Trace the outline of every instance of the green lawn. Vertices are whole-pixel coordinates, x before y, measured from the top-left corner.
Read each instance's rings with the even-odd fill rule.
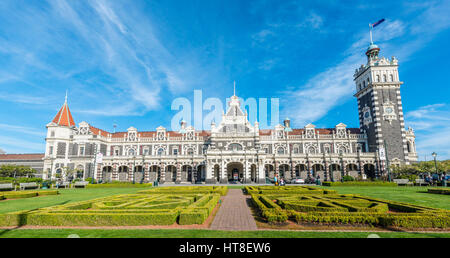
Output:
[[[29,210],[46,207],[64,204],[74,202],[86,200],[120,194],[128,194],[135,193],[144,189],[145,188],[94,188],[90,189],[88,188],[86,189],[59,189],[60,194],[58,195],[47,196],[26,198],[20,199],[16,199],[6,200],[0,201],[0,214],[5,213],[24,210]]]
[[[356,194],[388,200],[392,200],[430,207],[448,209],[450,210],[450,195],[433,194],[427,193],[428,187],[399,186],[397,187],[384,187],[368,186],[364,187],[360,186],[341,186],[339,187],[324,187],[322,188],[337,190],[341,194]]]
[[[56,196],[46,196],[0,201],[0,213],[4,213],[23,210],[29,210],[51,206],[86,200],[120,194],[125,194],[136,193],[144,188],[89,188],[87,189],[60,189],[60,194]],[[428,187],[380,187],[342,186],[340,187],[322,187],[326,189],[333,189],[343,194],[358,194],[378,198],[403,202],[438,208],[450,209],[450,195],[443,195],[426,193]],[[230,186],[228,188],[244,188],[240,185]]]
[[[116,229],[109,230],[89,229],[16,229],[14,230],[0,230],[0,238],[66,238],[70,235],[75,234],[82,238],[366,238],[371,234],[376,234],[381,238],[450,238],[450,233],[417,233],[395,232],[309,232],[287,231],[226,231],[204,230],[150,230],[140,229],[136,230]]]

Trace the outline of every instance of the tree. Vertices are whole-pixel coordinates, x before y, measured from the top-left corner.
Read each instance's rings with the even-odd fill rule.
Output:
[[[27,177],[34,176],[32,175],[38,172],[34,169],[28,166],[8,165],[2,165],[0,168],[0,177]]]

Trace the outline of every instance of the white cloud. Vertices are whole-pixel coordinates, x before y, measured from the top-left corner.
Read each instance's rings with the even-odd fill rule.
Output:
[[[435,104],[423,106],[416,109],[405,114],[405,119],[410,126],[415,130],[416,140],[416,148],[420,159],[424,160],[426,156],[430,157],[431,152],[437,152],[440,159],[450,159],[450,135],[450,104]]]
[[[41,137],[45,137],[45,135],[46,135],[44,131],[34,128],[23,126],[17,125],[13,125],[0,123],[0,130],[5,130],[10,131],[32,135]]]
[[[366,30],[358,34],[357,39],[344,53],[347,57],[341,62],[312,77],[305,85],[290,86],[290,90],[286,91],[282,102],[290,104],[283,105],[285,113],[292,118],[293,124],[302,126],[315,121],[326,115],[330,110],[339,105],[352,98],[355,86],[353,80],[354,70],[360,66],[360,64],[365,63],[365,59],[362,55],[368,44],[368,34]],[[379,32],[375,34],[377,44],[381,41],[385,53],[395,53],[404,61],[415,52],[425,46],[428,41],[432,40],[435,35],[444,29],[449,27],[450,23],[448,18],[439,18],[438,20],[447,24],[433,25],[429,23],[422,24],[421,20],[432,16],[432,14],[440,15],[442,10],[449,10],[449,6],[448,2],[440,2],[439,6],[434,5],[428,9],[425,10],[413,20],[407,22],[398,20],[388,21],[382,27],[378,28]],[[416,27],[420,27],[427,32],[422,35],[410,36],[409,40],[405,41],[400,45],[391,45],[388,41],[403,36],[407,33],[412,33],[412,28],[420,30]]]

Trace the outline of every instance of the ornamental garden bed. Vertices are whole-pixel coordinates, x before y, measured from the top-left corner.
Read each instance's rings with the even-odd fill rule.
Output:
[[[380,186],[393,187],[398,186],[398,184],[394,182],[374,181],[358,181],[338,182],[327,182],[327,181],[322,183],[323,186],[343,186],[341,187],[348,186],[375,186],[379,187]]]
[[[25,211],[0,214],[0,226],[4,227],[29,225],[34,226],[134,226],[159,225],[186,225],[203,224],[205,222],[219,202],[220,194],[214,193],[188,193],[179,194],[142,193],[134,194],[118,195],[45,208],[29,211]]]
[[[26,190],[22,191],[15,191],[1,192],[0,195],[0,200],[16,199],[25,198],[29,198],[38,196],[42,196],[55,195],[59,194],[59,192],[55,190],[43,190],[35,191]]]
[[[429,190],[428,188],[428,193],[439,194],[450,195],[450,188],[430,188]]]
[[[384,200],[351,194],[323,193],[316,192],[312,193],[304,189],[295,190],[295,186],[288,190],[281,190],[277,192],[277,187],[273,187],[273,192],[267,193],[258,193],[258,191],[270,191],[270,188],[265,187],[264,190],[259,187],[252,187],[252,189],[248,188],[245,190],[251,195],[253,203],[257,210],[259,216],[267,223],[274,225],[286,225],[290,223],[295,223],[299,225],[329,225],[364,226],[390,228],[427,228],[450,229],[450,211],[442,209],[432,208],[392,201],[388,201]],[[307,193],[300,193],[303,191]]]

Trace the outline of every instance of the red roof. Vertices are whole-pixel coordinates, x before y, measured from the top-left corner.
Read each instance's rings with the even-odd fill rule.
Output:
[[[0,160],[40,160],[44,158],[45,154],[41,153],[37,154],[0,154]]]
[[[72,116],[66,101],[59,111],[55,117],[52,121],[52,122],[62,126],[65,126],[70,127],[75,126],[75,123]]]

